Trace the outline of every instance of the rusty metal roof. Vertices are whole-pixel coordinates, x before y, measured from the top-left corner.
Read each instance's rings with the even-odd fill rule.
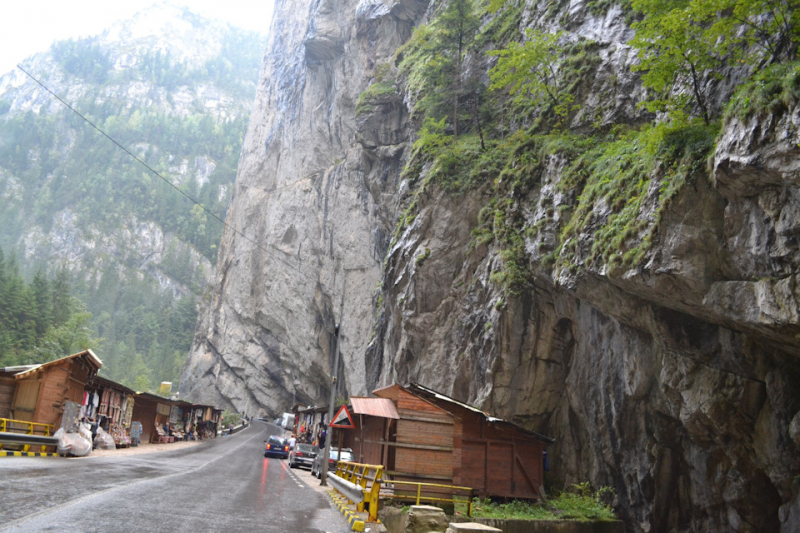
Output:
[[[393,401],[387,398],[351,397],[350,400],[355,414],[363,414],[377,417],[393,419],[399,419],[399,415]]]

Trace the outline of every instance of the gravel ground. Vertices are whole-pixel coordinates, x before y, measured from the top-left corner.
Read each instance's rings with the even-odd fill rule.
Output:
[[[91,454],[84,458],[112,456],[119,456],[136,455],[172,451],[189,448],[201,444],[206,441],[182,441],[173,443],[163,444],[142,443],[137,447],[122,448],[114,450],[105,450],[97,449],[93,450]]]

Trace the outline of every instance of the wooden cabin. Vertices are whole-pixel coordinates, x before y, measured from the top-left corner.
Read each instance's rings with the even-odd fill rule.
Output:
[[[493,417],[478,409],[418,384],[412,384],[407,388],[411,393],[432,403],[453,414],[456,421],[454,428],[454,484],[476,488],[479,496],[493,496],[520,499],[537,499],[541,497],[539,490],[543,485],[543,457],[546,446],[553,443],[552,439],[507,421]]]
[[[360,462],[383,465],[392,479],[472,487],[479,497],[491,496],[520,499],[539,499],[539,489],[543,484],[543,451],[553,440],[514,424],[491,416],[476,408],[416,384],[405,387],[396,385],[373,391],[377,398],[351,398],[355,430],[338,430],[343,436],[344,446],[352,448]]]
[[[134,398],[134,404],[131,420],[140,422],[142,426],[142,433],[139,440],[144,443],[157,441],[158,435],[156,431],[156,426],[163,427],[169,420],[171,408],[175,402],[147,392],[137,392]]]
[[[28,369],[13,375],[15,387],[10,409],[9,418],[17,420],[53,425],[54,430],[60,427],[63,412],[67,401],[82,404],[84,391],[88,382],[102,366],[100,359],[90,350],[86,350],[45,364],[33,365]]]

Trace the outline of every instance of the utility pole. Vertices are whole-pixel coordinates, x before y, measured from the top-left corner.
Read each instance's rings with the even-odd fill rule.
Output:
[[[324,454],[321,469],[321,486],[327,486],[327,481],[328,467],[330,455],[330,446],[332,437],[330,424],[334,415],[334,410],[337,388],[337,382],[339,366],[340,343],[341,335],[341,327],[343,319],[343,314],[347,280],[347,276],[345,271],[342,297],[340,306],[339,321],[335,326],[335,335],[336,345],[334,361],[334,367],[331,374],[331,389],[328,413]]]

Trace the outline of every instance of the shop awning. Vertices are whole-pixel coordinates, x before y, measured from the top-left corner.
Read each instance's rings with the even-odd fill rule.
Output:
[[[400,418],[393,401],[387,398],[350,397],[354,414],[361,414],[383,418],[396,419]]]

